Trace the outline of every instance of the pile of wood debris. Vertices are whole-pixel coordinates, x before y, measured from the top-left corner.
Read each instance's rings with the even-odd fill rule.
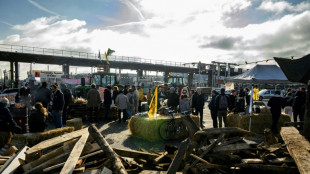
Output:
[[[288,152],[285,144],[277,143],[277,140],[271,135],[268,129],[265,133],[265,141],[259,144],[250,137],[254,135],[250,132],[236,128],[225,128],[198,130],[188,138],[181,142],[179,147],[165,145],[165,152],[157,152],[152,149],[152,153],[141,151],[112,148],[108,142],[97,129],[95,125],[44,141],[30,148],[26,146],[17,153],[10,157],[0,157],[7,160],[0,170],[0,173],[63,173],[87,173],[92,174],[96,173],[100,174],[107,173],[165,173],[172,174],[180,172],[185,173],[260,173],[299,173],[295,163]]]

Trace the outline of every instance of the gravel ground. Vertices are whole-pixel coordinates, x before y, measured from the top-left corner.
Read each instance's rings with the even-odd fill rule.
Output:
[[[116,121],[111,121],[113,122],[105,123],[101,123],[97,124],[98,129],[100,130],[107,140],[108,140],[112,147],[125,148],[131,149],[134,150],[138,150],[139,148],[140,147],[148,151],[152,148],[153,148],[157,151],[163,151],[164,149],[164,145],[167,144],[178,146],[179,146],[181,140],[175,141],[167,141],[155,142],[151,142],[131,136],[130,132],[128,128],[128,122],[125,122],[119,123]],[[207,103],[206,102],[205,106],[203,119],[205,128],[212,128],[212,121],[209,109],[208,110]]]

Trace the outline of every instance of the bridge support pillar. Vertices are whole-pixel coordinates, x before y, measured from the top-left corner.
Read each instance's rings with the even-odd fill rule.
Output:
[[[12,60],[10,63],[10,88],[13,88],[14,76],[14,68]]]
[[[164,82],[165,84],[168,83],[169,73],[169,71],[165,71],[164,74]]]
[[[137,71],[137,86],[141,85],[139,83],[140,79],[143,75],[143,70],[139,69]]]
[[[69,70],[69,65],[65,64],[63,64],[62,69],[63,73],[65,78],[69,78],[69,74],[70,68]]]
[[[17,88],[18,87],[19,79],[19,64],[16,60],[15,65],[15,80],[14,87]]]
[[[213,74],[212,69],[209,69],[208,72],[208,87],[212,87]]]
[[[188,84],[190,87],[194,86],[193,81],[194,76],[193,75],[194,73],[193,72],[189,72],[188,75]]]

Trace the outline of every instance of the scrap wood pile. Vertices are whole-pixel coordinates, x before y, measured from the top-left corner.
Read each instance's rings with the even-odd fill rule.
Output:
[[[252,138],[245,138],[253,135],[252,133],[238,128],[230,128],[208,129],[197,131],[188,138],[181,142],[180,147],[165,145],[165,152],[157,152],[153,149],[151,153],[142,151],[128,150],[117,148],[112,148],[108,142],[101,134],[95,126],[91,125],[90,127],[76,131],[44,141],[30,148],[24,147],[19,154],[9,159],[12,163],[7,163],[0,169],[0,173],[8,169],[17,173],[122,173],[166,173],[170,174],[179,172],[186,173],[263,173],[298,173],[298,169],[286,149],[285,145],[278,143],[269,130],[266,130],[265,135],[266,140],[258,145]]]

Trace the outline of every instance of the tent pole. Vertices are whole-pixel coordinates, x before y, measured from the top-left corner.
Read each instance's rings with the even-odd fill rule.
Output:
[[[249,131],[251,131],[251,124],[252,114],[253,110],[252,112],[253,98],[253,92],[254,94],[253,88],[254,84],[252,84],[251,89],[250,103],[249,112],[250,116],[249,123]]]

